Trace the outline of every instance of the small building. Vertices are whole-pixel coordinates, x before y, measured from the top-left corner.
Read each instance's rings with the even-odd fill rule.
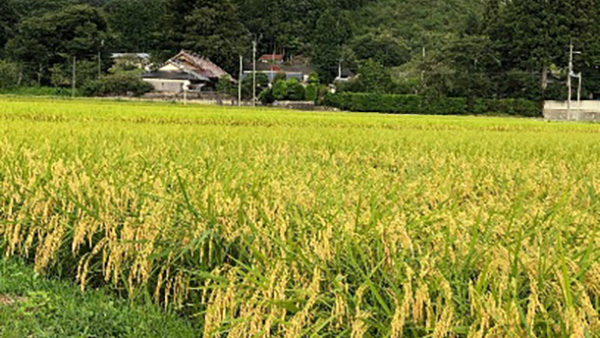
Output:
[[[151,63],[151,55],[148,53],[111,53],[111,59],[113,63],[113,66],[119,69],[132,70],[148,70]]]
[[[286,79],[296,78],[301,82],[306,82],[307,79],[310,72],[308,69],[303,69],[295,67],[289,67],[273,65],[257,65],[257,73],[262,73],[266,75],[269,81],[269,83],[273,83],[277,74],[282,73],[286,74]],[[244,78],[248,76],[252,76],[252,71],[251,70],[243,72]]]
[[[156,91],[168,93],[180,93],[184,91],[184,86],[188,85],[190,91],[194,91],[199,92],[203,90],[211,91],[215,89],[217,83],[221,77],[228,76],[234,83],[235,81],[228,73],[205,57],[186,51],[181,52],[166,62],[158,70],[142,74],[143,80],[153,85]]]
[[[284,61],[284,54],[278,54],[272,53],[274,54],[266,54],[262,55],[259,59],[260,62],[266,64],[282,64]]]
[[[296,62],[292,61],[280,64],[271,64],[260,62],[256,64],[256,69],[257,73],[262,73],[268,76],[269,83],[273,83],[277,74],[282,73],[286,74],[286,79],[296,78],[302,83],[307,82],[309,76],[314,70],[310,64],[302,62]],[[244,78],[252,75],[252,70],[246,70],[242,73]],[[252,66],[247,66],[246,69],[250,68]]]
[[[355,75],[351,70],[347,68],[343,68],[340,66],[337,77],[335,78],[334,82],[347,82],[349,81],[355,77]]]

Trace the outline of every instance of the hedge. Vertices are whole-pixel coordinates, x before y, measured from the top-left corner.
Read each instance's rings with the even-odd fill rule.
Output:
[[[484,99],[477,99],[470,103],[466,98],[428,98],[423,96],[364,93],[338,93],[326,95],[325,105],[349,111],[415,114],[448,115],[487,114],[505,114],[523,116],[540,116],[540,108],[536,102],[520,99],[502,99],[498,100]]]
[[[128,74],[116,74],[112,75],[108,75],[90,83],[83,88],[84,95],[89,96],[130,96],[130,95],[138,97],[143,95],[153,90],[155,88],[150,84],[143,81],[139,76]]]

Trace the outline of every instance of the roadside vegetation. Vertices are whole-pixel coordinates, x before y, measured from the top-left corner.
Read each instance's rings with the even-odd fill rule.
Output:
[[[0,338],[16,338],[29,337],[34,338],[119,337],[161,337],[197,337],[193,327],[187,322],[149,302],[137,301],[132,302],[117,298],[105,288],[98,290],[89,290],[84,293],[73,283],[46,277],[35,272],[21,260],[0,260]]]

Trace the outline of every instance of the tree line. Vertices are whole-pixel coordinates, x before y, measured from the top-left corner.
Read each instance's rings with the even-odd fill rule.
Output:
[[[264,0],[5,0],[0,3],[0,76],[24,86],[68,86],[71,82],[69,68],[77,61],[79,84],[106,72],[110,67],[109,52],[149,52],[159,63],[183,48],[203,54],[232,74],[237,74],[239,54],[250,60],[252,40],[258,42],[259,53],[285,53],[286,57],[301,55],[310,60],[321,82],[330,83],[336,76],[340,65],[360,75],[355,81],[339,85],[339,91],[393,93],[444,96],[499,98],[509,97],[535,99],[564,97],[569,43],[583,53],[576,55],[575,68],[584,74],[584,95],[591,98],[600,94],[600,0]]]

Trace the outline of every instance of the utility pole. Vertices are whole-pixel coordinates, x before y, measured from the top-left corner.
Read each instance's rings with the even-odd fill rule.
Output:
[[[571,111],[572,89],[572,81],[571,76],[573,72],[573,45],[571,41],[570,45],[569,60],[568,73],[567,84],[568,90],[567,109],[568,111],[567,120],[571,120]]]
[[[238,107],[241,106],[242,102],[242,88],[243,68],[243,57],[240,53],[239,59],[240,59],[239,73],[238,84]]]
[[[572,120],[572,77],[579,77],[578,100],[578,104],[580,108],[581,89],[582,77],[581,73],[578,75],[574,73],[574,64],[573,60],[574,58],[574,54],[582,54],[578,51],[574,51],[574,47],[572,42],[572,40],[570,44],[569,59],[568,76],[567,80],[568,94],[567,108],[568,112],[567,120]]]
[[[578,110],[581,111],[581,100],[582,82],[582,74],[581,71],[578,75],[579,82],[578,85],[577,101],[578,105]]]
[[[72,97],[75,97],[76,85],[76,56],[73,56],[72,73]]]
[[[101,42],[101,47],[98,53],[98,79],[100,79],[101,75],[102,68],[101,64],[102,60],[102,50],[104,46],[104,39],[102,39]]]
[[[257,46],[257,42],[255,39],[253,42],[253,88],[252,92],[253,94],[252,99],[253,107],[256,107],[256,58]]]

